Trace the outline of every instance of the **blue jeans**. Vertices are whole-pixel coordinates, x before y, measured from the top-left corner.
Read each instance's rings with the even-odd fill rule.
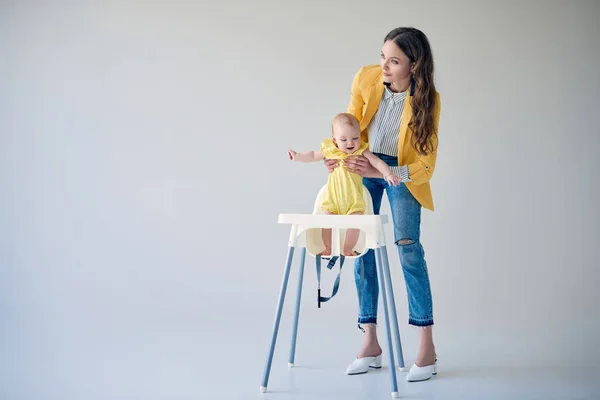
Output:
[[[373,201],[374,214],[379,214],[384,190],[385,190],[390,204],[394,229],[394,237],[404,275],[408,298],[409,318],[409,324],[419,326],[428,326],[433,324],[432,298],[424,250],[420,240],[421,205],[412,195],[404,183],[397,186],[390,186],[384,179],[374,178],[363,178],[363,184],[368,189]],[[359,301],[359,309],[358,324],[377,323],[377,315],[379,288],[377,277],[374,251],[372,249],[355,262],[355,279]],[[376,154],[391,166],[397,165],[397,158]],[[362,258],[364,264],[363,287],[360,289],[360,264]]]

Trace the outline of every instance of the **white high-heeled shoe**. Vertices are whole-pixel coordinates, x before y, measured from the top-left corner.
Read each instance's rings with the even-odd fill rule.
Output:
[[[417,366],[416,363],[413,364],[406,378],[407,382],[414,382],[428,380],[433,376],[437,374],[437,358],[434,363],[434,364],[422,367]]]
[[[370,368],[379,369],[382,365],[382,357],[381,355],[374,357],[357,358],[347,367],[346,374],[348,375],[363,374],[369,371]]]

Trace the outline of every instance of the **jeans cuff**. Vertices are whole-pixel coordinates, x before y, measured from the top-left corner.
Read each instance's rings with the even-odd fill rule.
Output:
[[[410,317],[408,321],[409,325],[424,327],[434,325],[434,323],[433,318],[421,318],[417,319],[417,318]]]
[[[362,316],[358,318],[358,324],[376,324],[377,322],[377,318],[373,316],[362,317]]]

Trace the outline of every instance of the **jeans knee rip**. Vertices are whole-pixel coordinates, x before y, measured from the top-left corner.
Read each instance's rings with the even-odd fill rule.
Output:
[[[394,244],[401,246],[405,246],[410,245],[415,243],[415,241],[411,239],[405,238],[407,239],[401,239],[395,242],[397,243]]]

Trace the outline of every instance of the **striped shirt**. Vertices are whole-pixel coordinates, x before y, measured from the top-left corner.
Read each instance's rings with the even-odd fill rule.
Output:
[[[386,85],[384,91],[379,107],[376,113],[370,122],[368,128],[370,151],[374,153],[379,153],[394,157],[398,157],[398,150],[399,132],[404,105],[408,90],[403,92],[394,93]],[[391,166],[392,172],[396,175],[400,177],[403,182],[411,182],[409,174],[408,166]]]

